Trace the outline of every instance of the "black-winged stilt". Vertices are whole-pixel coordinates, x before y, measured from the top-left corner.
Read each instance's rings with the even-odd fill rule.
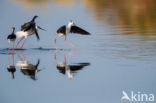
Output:
[[[16,35],[14,34],[15,28],[16,27],[12,27],[12,33],[10,35],[9,34],[7,38],[9,45],[8,52],[9,54],[10,48],[10,42],[13,42],[13,46],[12,51],[13,54],[14,46],[14,42],[16,39]]]
[[[21,47],[21,49],[22,49],[26,41],[27,37],[32,35],[35,34],[38,40],[40,39],[38,33],[38,29],[40,29],[46,31],[46,30],[41,28],[41,27],[36,25],[35,20],[38,16],[34,16],[32,20],[31,21],[26,23],[21,26],[21,31],[16,32],[16,34],[17,38],[21,38],[20,42],[19,40],[18,43],[16,45],[16,49],[18,45],[25,37],[25,39]]]
[[[8,35],[7,39],[9,43],[8,54],[9,54],[8,57],[8,64],[7,68],[8,72],[11,72],[13,80],[14,78],[14,73],[16,70],[15,66],[14,65],[14,42],[16,38],[16,37],[15,33],[14,35],[15,27],[12,27],[12,33],[9,35]],[[12,55],[12,61],[13,65],[11,65],[10,60],[10,42],[13,42]]]
[[[71,46],[74,46],[74,48],[78,48],[76,46],[67,42],[67,35],[70,33],[77,33],[83,35],[90,35],[90,33],[79,27],[75,25],[75,23],[71,20],[68,24],[67,28],[66,25],[61,26],[56,32],[56,35],[57,33],[58,37],[56,37],[54,41],[56,46],[56,40],[57,40],[62,36],[63,36],[64,34],[65,38],[64,42]]]

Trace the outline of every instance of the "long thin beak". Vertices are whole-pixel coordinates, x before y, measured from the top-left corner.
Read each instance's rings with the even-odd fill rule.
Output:
[[[46,30],[40,27],[38,28],[44,31],[46,31]]]

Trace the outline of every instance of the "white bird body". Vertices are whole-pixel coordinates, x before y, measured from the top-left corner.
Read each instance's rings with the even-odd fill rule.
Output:
[[[29,37],[29,33],[27,32],[22,31],[18,31],[17,33],[16,31],[16,37],[19,38],[23,38],[23,37],[27,38],[28,35]]]

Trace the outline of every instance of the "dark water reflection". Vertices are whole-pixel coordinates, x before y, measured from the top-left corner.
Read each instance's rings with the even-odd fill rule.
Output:
[[[31,79],[36,80],[36,76],[35,78],[36,73],[37,73],[41,70],[38,70],[38,65],[39,67],[40,60],[37,61],[37,64],[31,64],[26,60],[24,61],[16,61],[16,66],[19,67],[20,67],[22,73],[25,75],[29,76]]]
[[[13,79],[14,79],[15,75],[14,77],[14,72],[16,72],[16,69],[14,65],[8,65],[7,69],[8,71],[9,72],[10,72]]]
[[[89,63],[75,63],[71,65],[67,65],[66,62],[64,63],[61,62],[57,64],[57,68],[59,71],[61,73],[65,75],[67,73],[69,79],[72,79],[73,77],[72,73],[73,74],[76,73],[78,71],[84,69],[82,68],[91,64]]]
[[[39,63],[40,65],[40,61],[39,58],[36,64],[34,64],[28,63],[30,62],[26,60],[26,57],[23,51],[17,51],[16,54],[8,54],[8,65],[7,69],[9,73],[10,71],[13,79],[15,78],[16,67],[19,67],[22,74],[23,73],[25,75],[29,76],[32,80],[36,80],[35,74],[39,72],[40,71],[42,71],[38,69]],[[16,63],[16,64],[15,66],[14,59],[14,55],[18,57],[16,58],[20,60],[15,61]],[[20,56],[22,53],[22,57]],[[12,66],[11,64],[12,61]],[[11,59],[10,57],[11,55]]]
[[[57,56],[57,52],[59,51],[55,50],[55,53],[54,58],[56,63],[56,67],[59,71],[61,73],[65,75],[66,73],[69,79],[73,79],[73,75],[78,71],[83,69],[85,66],[89,66],[91,64],[89,62],[85,62],[77,63],[68,64],[67,60],[68,56],[74,55],[77,51],[78,50],[73,49],[75,50],[69,51],[69,52],[64,54],[64,61],[63,62],[58,60]]]
[[[15,49],[15,53],[13,53],[13,54],[7,52],[7,49],[6,52],[5,50],[6,54],[8,53],[8,62],[7,70],[11,73],[12,79],[16,78],[15,77],[16,67],[20,68],[20,70],[22,74],[27,76],[31,78],[33,80],[37,80],[36,75],[36,74],[42,70],[43,69],[39,69],[40,59],[36,60],[36,63],[35,64],[29,63],[30,62],[26,59],[27,57],[24,52],[27,49]],[[72,55],[76,54],[77,51],[73,50],[66,52],[65,52],[63,57],[64,59],[64,61],[59,61],[57,57],[57,53],[59,50],[60,49],[56,50],[55,50],[54,55],[54,60],[56,63],[56,67],[60,73],[64,74],[65,75],[66,73],[69,79],[73,79],[74,74],[78,73],[77,72],[77,71],[82,70],[85,66],[89,66],[91,64],[88,62],[72,63],[69,64],[67,61],[68,57],[72,56]],[[45,48],[44,50],[44,48],[40,49],[34,48],[35,49],[30,49],[30,51],[32,50],[47,51],[51,50],[53,51],[54,49],[50,49],[49,47],[49,49]],[[16,61],[14,60],[14,56],[18,57],[15,59],[17,59]]]

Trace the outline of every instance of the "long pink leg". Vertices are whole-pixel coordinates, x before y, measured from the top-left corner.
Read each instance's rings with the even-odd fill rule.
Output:
[[[26,55],[25,57],[24,52],[22,52],[22,53],[24,60],[25,62],[26,60]]]
[[[16,49],[19,44],[24,38],[21,38],[16,45]]]
[[[56,41],[62,36],[60,35],[56,37],[54,41],[55,45],[55,49],[57,49]]]
[[[75,49],[71,51],[64,54],[66,55],[63,56],[67,57],[73,55],[77,53],[77,49]]]
[[[8,54],[10,54],[10,40],[9,43]]]
[[[77,49],[76,45],[70,44],[72,43],[67,42],[66,38],[64,41],[64,43],[65,43],[70,46],[75,48],[76,49]]]
[[[67,55],[65,53],[64,58],[65,64],[66,62]]]
[[[74,50],[64,55],[66,55],[66,56],[74,54],[77,52],[77,48],[76,45],[70,44],[72,43],[67,42],[67,36],[65,36],[65,38],[64,43],[65,43],[70,46],[75,48],[74,49]]]
[[[10,66],[10,42],[9,40],[9,44],[8,53],[8,63]]]
[[[13,64],[14,66],[14,53],[12,56]]]
[[[23,60],[20,56],[18,52],[17,53],[17,57],[22,61]]]
[[[14,53],[14,40],[13,43],[12,54]]]
[[[17,56],[21,61],[25,61],[26,59],[26,57],[23,51],[19,52],[21,53],[17,52]],[[21,54],[22,56],[23,57],[20,56]]]
[[[75,48],[76,49],[77,49],[76,45],[70,44],[72,43],[67,42],[67,35],[65,35],[65,38],[64,43],[65,43],[70,46]]]
[[[14,64],[14,40],[13,43],[12,54],[13,66]]]
[[[21,49],[22,49],[26,41],[26,37],[21,47]]]
[[[59,62],[57,58],[57,50],[56,48],[54,55],[54,59],[56,63],[60,63]]]

